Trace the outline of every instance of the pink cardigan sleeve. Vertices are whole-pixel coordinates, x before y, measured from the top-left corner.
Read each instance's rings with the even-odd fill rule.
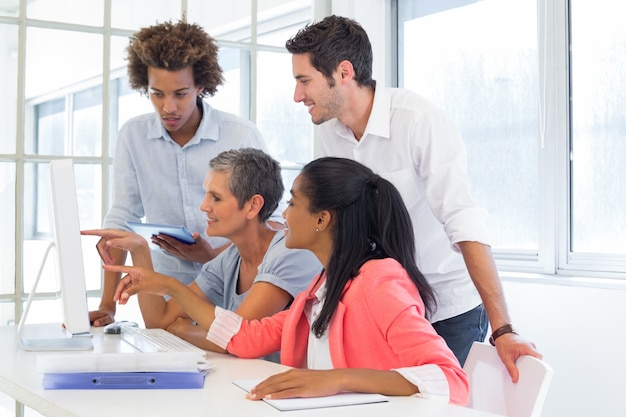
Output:
[[[280,350],[283,322],[289,310],[282,311],[270,317],[252,321],[244,320],[234,312],[216,307],[215,318],[207,334],[207,339],[233,354],[243,358],[256,358],[268,355]]]
[[[456,404],[465,405],[469,394],[469,384],[467,376],[454,355],[447,346],[442,338],[437,335],[429,322],[412,309],[407,309],[400,314],[389,328],[387,334],[389,343],[406,361],[405,363],[414,365],[396,369],[401,374],[409,381],[420,389],[419,397],[441,399]]]

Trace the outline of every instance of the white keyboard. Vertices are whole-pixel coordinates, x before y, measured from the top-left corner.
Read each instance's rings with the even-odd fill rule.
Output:
[[[138,351],[150,353],[155,352],[197,352],[205,356],[206,351],[163,329],[156,328],[152,329],[148,329],[131,326],[123,326],[121,332],[121,336],[124,341],[135,347]]]

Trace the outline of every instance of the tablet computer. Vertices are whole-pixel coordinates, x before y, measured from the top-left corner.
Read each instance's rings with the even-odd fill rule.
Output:
[[[172,237],[183,243],[190,244],[194,244],[195,241],[191,233],[183,226],[179,226],[160,224],[134,222],[128,221],[126,223],[131,230],[145,238],[150,244],[152,236],[162,234]]]

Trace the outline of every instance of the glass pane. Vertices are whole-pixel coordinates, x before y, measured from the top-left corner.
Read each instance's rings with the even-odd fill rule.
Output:
[[[0,2],[0,15],[5,16],[18,16],[19,12],[19,0],[4,0]]]
[[[73,95],[72,129],[71,142],[71,155],[80,156],[101,156],[102,140],[102,85],[78,92]]]
[[[50,191],[48,169],[48,163],[24,163],[24,235],[23,250],[25,255],[23,260],[24,280],[24,292],[30,292],[34,284],[38,272],[43,262],[42,276],[37,288],[37,292],[56,292],[57,267],[55,259],[56,253],[54,249],[48,250],[51,242],[53,241],[50,208]]]
[[[291,197],[290,191],[292,187],[293,183],[295,179],[300,173],[300,169],[295,167],[282,167],[281,173],[283,180],[285,190],[283,200],[280,205],[286,207],[286,201]]]
[[[113,36],[111,39],[111,77],[109,93],[110,105],[111,105],[109,119],[109,155],[114,156],[115,145],[118,132],[122,125],[129,119],[138,115],[152,112],[153,108],[149,99],[129,87],[126,71],[127,66],[126,55],[126,48],[129,42],[129,38]]]
[[[15,189],[16,179],[15,164],[7,162],[0,162],[0,235],[4,237],[0,241],[0,294],[12,294],[15,290],[15,216],[15,202],[16,194]],[[1,323],[5,323],[3,319]]]
[[[100,165],[76,164],[74,166],[76,180],[76,184],[80,224],[81,229],[91,229],[100,228],[103,216],[102,213],[102,171]],[[99,239],[95,237],[82,236],[82,247],[87,290],[98,290],[101,286],[101,261],[95,246]]]
[[[27,30],[26,49],[26,98],[30,100],[74,86],[92,79],[102,73],[102,35],[80,32],[29,27]],[[99,78],[97,84],[102,84]],[[71,49],[65,46],[72,45]],[[54,65],[50,65],[53,61]]]
[[[111,27],[135,30],[140,28],[150,26],[170,20],[177,21],[182,17],[180,1],[168,0],[111,0]]]
[[[41,268],[41,277],[36,289],[36,293],[49,292],[55,292],[58,290],[57,279],[58,281],[56,250],[52,243],[52,236],[45,240],[24,240],[23,249],[24,254],[23,271],[23,289],[25,293],[31,293],[38,274]]]
[[[0,141],[0,153],[14,153],[16,149],[16,139],[17,83],[17,62],[18,26],[12,25],[4,25],[0,24],[0,37],[2,41],[0,44],[0,91],[4,92],[0,96],[0,114],[2,114],[3,126],[6,131],[6,137]]]
[[[114,167],[114,163],[110,163],[108,169],[109,174],[108,177],[108,184],[109,184],[107,192],[107,198],[108,204],[106,210],[107,213],[112,204],[113,192],[113,185],[114,175],[113,171]],[[101,222],[104,219],[102,218]]]
[[[626,212],[623,205],[626,200],[626,167],[623,162],[626,151],[626,124],[623,119],[626,106],[626,81],[623,76],[626,65],[626,28],[623,23],[622,12],[626,12],[626,7],[620,2],[601,0],[591,2],[571,0],[571,34],[572,156],[572,235],[571,250],[575,252],[626,254],[624,239],[626,235]]]
[[[242,97],[249,97],[249,83],[250,83],[248,71],[244,72],[245,76],[241,73],[242,66],[247,69],[249,65],[243,65],[242,62],[249,63],[249,52],[243,50],[232,48],[219,48],[219,62],[223,71],[224,83],[213,97],[207,97],[206,99],[214,108],[241,116],[247,119],[249,118],[249,101],[245,98],[242,102]]]
[[[4,302],[0,302],[0,325],[12,325],[16,324],[15,317],[15,306],[13,302],[6,302],[2,301]],[[1,407],[4,407],[4,403],[2,401],[2,397],[0,397],[0,412],[2,411]],[[13,414],[8,414],[11,416]]]
[[[100,128],[102,92],[97,88],[89,93],[84,93],[90,89],[85,85],[100,86],[102,69],[102,35],[59,30],[32,28],[27,28],[26,69],[25,81],[27,105],[27,127],[33,125],[34,129],[28,129],[25,141],[25,151],[29,154],[74,155],[100,155],[99,147],[101,132]],[[76,109],[78,113],[68,115],[68,109]],[[92,95],[86,102],[84,94]],[[61,45],[72,45],[72,48],[66,48]],[[78,107],[68,104],[75,102]],[[85,127],[87,123],[94,126]],[[51,67],[50,62],[56,63]]]
[[[32,153],[54,155],[61,155],[65,154],[66,143],[65,138],[65,98],[50,100],[34,106],[35,126],[35,133],[32,139],[25,144],[27,153]]]
[[[308,22],[309,22],[313,13],[310,0],[258,0],[257,33],[257,40],[259,44],[271,45],[275,46],[284,47],[286,41],[291,37]]]
[[[117,123],[116,130],[119,130],[126,121],[134,117],[142,114],[151,113],[155,111],[151,102],[147,96],[143,95],[138,92],[131,89],[128,83],[128,78],[126,77],[116,79],[119,94],[117,98],[118,106]]]
[[[62,303],[61,299],[34,299],[30,307],[26,321],[27,324],[54,323],[63,323],[63,318]],[[87,300],[89,308],[96,308],[98,304],[96,300],[90,297]],[[42,277],[43,281],[46,277]],[[24,308],[26,304],[25,302],[23,308]]]
[[[538,250],[538,109],[536,0],[497,0],[475,1],[460,7],[446,8],[447,3],[434,0],[416,2],[406,0],[399,3],[402,36],[399,41],[402,63],[400,81],[403,86],[419,93],[443,108],[460,129],[468,149],[468,168],[474,196],[489,213],[489,224],[494,232],[492,243],[496,249]]]
[[[283,53],[258,52],[258,81],[257,124],[264,137],[271,154],[283,164],[303,164],[308,162],[314,157],[313,134],[314,125],[310,122],[310,118],[306,107],[293,101],[295,83],[293,79],[290,54]]]
[[[103,26],[104,4],[103,0],[48,0],[44,1],[27,1],[27,17],[33,19],[64,22],[93,26]]]
[[[112,78],[117,78],[126,74],[127,60],[127,48],[129,44],[130,38],[126,36],[111,36],[111,49],[110,53],[111,59],[111,74]]]
[[[116,140],[119,130],[124,123],[133,117],[143,114],[150,113],[154,111],[153,107],[148,97],[143,95],[136,91],[130,89],[127,76],[114,79],[110,83],[110,87],[109,94],[111,107],[109,121],[109,131],[110,135],[109,142],[109,155],[114,156]]]
[[[202,26],[207,32],[210,35],[217,40],[240,41],[244,41],[249,42],[251,37],[251,2],[248,0],[228,0],[228,7],[216,7],[215,3],[204,0],[188,0],[188,16],[187,20],[192,23],[196,23]]]
[[[52,300],[34,300],[31,304],[26,322],[29,324],[50,323],[62,323],[63,319],[63,315],[61,301],[60,299],[54,299]],[[41,285],[46,277],[42,276],[40,283]]]

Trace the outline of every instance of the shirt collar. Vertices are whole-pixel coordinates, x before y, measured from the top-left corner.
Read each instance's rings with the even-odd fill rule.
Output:
[[[391,95],[389,89],[380,87],[375,89],[374,98],[372,108],[366,127],[364,134],[362,139],[369,135],[390,139],[390,135]],[[335,119],[337,123],[335,130],[336,134],[345,138],[354,137],[354,136],[350,129]]]
[[[318,302],[324,300],[326,295],[326,280],[324,279],[317,289],[314,295]]]
[[[374,99],[371,112],[369,117],[364,136],[368,134],[390,139],[390,125],[391,103],[391,95],[389,90],[381,87],[375,89]]]
[[[203,110],[202,118],[195,135],[184,147],[198,144],[202,140],[211,140],[217,142],[220,138],[220,134],[218,117],[218,113],[204,100],[202,100]],[[150,139],[159,139],[172,140],[167,131],[163,126],[158,115],[154,112],[154,123],[149,128],[147,134]]]

